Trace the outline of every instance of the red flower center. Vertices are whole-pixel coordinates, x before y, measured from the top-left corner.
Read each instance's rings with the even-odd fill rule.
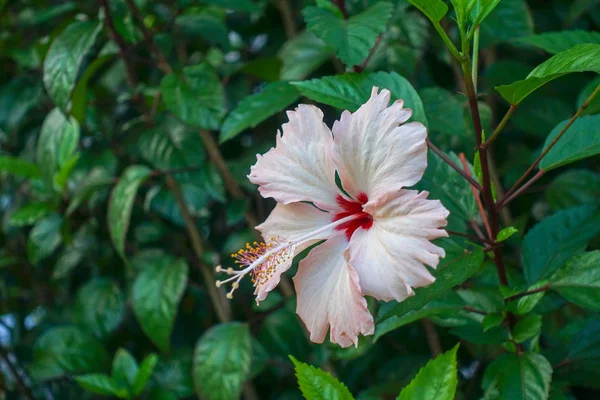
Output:
[[[372,226],[373,222],[372,216],[362,210],[362,206],[368,202],[368,196],[362,192],[358,194],[356,201],[346,199],[340,195],[336,196],[336,201],[343,211],[336,213],[333,219],[335,221],[351,216],[356,215],[356,219],[351,220],[336,227],[336,230],[343,230],[349,241],[353,234],[358,228],[368,229]]]

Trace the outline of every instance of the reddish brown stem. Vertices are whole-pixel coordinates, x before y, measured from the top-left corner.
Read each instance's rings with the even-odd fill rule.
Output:
[[[344,19],[348,19],[349,16],[345,5],[345,0],[335,0],[335,2],[337,6],[342,14],[344,18]]]
[[[475,199],[478,206],[479,212],[485,227],[489,238],[491,236],[491,231],[483,205],[480,198],[479,193],[475,188],[471,186],[472,191]],[[463,152],[459,156],[466,172],[470,175],[468,172],[469,171],[467,162]]]
[[[476,190],[481,191],[482,188],[480,184],[463,169],[461,168],[455,163],[444,153],[427,138],[426,142],[429,148],[451,167],[467,180]]]
[[[512,187],[506,194],[506,196],[510,196],[521,184],[539,164],[541,161],[560,139],[566,132],[575,121],[585,110],[589,104],[595,97],[600,91],[600,84],[596,88],[580,107],[577,111],[548,146],[542,152],[525,172]]]
[[[510,202],[521,194],[544,175],[544,171],[540,170],[528,181],[524,184],[518,189],[508,196],[505,196],[502,200],[498,202],[497,206],[497,210],[499,211],[506,207]]]
[[[383,35],[380,35],[374,45],[370,50],[368,56],[364,59],[360,65],[358,65],[354,66],[354,72],[360,72],[364,71],[365,68],[369,61],[372,57],[377,49],[382,39]]]
[[[466,238],[475,242],[483,242],[487,244],[491,243],[489,240],[484,237],[479,237],[459,232],[446,229],[446,232],[450,235],[458,236]]]
[[[464,306],[463,309],[470,312],[476,313],[482,315],[486,315],[488,314],[484,311],[479,310],[469,306]]]
[[[505,299],[506,304],[507,303],[516,300],[523,297],[537,293],[546,291],[550,288],[549,284],[547,284],[539,288],[531,290],[516,294]]]

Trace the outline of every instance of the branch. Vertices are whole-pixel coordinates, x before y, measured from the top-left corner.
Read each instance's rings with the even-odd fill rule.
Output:
[[[287,38],[290,39],[294,38],[296,34],[296,26],[291,8],[288,0],[276,0],[275,5],[278,9],[281,15],[282,20],[284,29],[286,33]]]
[[[451,167],[467,180],[473,187],[479,191],[483,190],[482,189],[481,185],[473,178],[463,169],[461,168],[455,163],[444,153],[438,148],[427,138],[426,141],[429,148]]]
[[[487,313],[485,311],[479,310],[469,306],[464,306],[463,309],[470,312],[476,313],[482,315],[487,315]]]
[[[549,283],[539,288],[523,292],[509,297],[505,299],[506,303],[519,299],[519,298],[548,290],[550,287]]]
[[[506,196],[511,195],[517,188],[538,165],[541,161],[560,139],[564,134],[583,112],[600,91],[600,86],[599,84],[592,93],[585,101],[573,116],[553,140],[533,163],[525,172],[507,193]]]
[[[34,400],[33,394],[30,388],[26,385],[18,371],[16,367],[12,362],[8,353],[5,348],[0,346],[0,357],[4,362],[7,366],[14,378],[16,385],[17,389],[25,399],[30,400]]]
[[[463,237],[475,242],[483,242],[487,244],[492,244],[492,242],[488,239],[484,237],[479,237],[460,232],[450,230],[446,229],[445,231],[450,235],[458,236]]]
[[[349,16],[345,5],[345,0],[335,0],[335,2],[337,6],[342,14],[344,18],[344,19],[348,19]]]
[[[480,146],[480,150],[486,150],[489,146],[496,138],[500,134],[516,109],[516,105],[510,105],[509,109],[490,137]]]
[[[482,203],[479,194],[475,189],[476,188],[471,187],[474,197],[478,206],[479,212],[489,237],[491,237],[491,231],[489,223]],[[468,171],[468,165],[464,153],[461,153],[459,157],[460,157],[462,163],[465,171]]]
[[[502,210],[503,208],[507,206],[510,202],[521,194],[544,175],[544,171],[540,170],[528,181],[524,184],[517,190],[508,196],[505,196],[502,200],[497,203],[496,207],[498,211]]]
[[[422,323],[430,350],[433,357],[437,357],[439,355],[443,352],[439,336],[436,329],[435,325],[428,319],[422,319]]]
[[[225,300],[214,284],[215,279],[212,273],[211,268],[202,262],[202,258],[204,251],[202,240],[193,218],[188,209],[180,187],[176,181],[172,176],[167,174],[166,177],[166,182],[170,189],[173,193],[177,204],[185,222],[187,232],[191,242],[192,248],[200,266],[200,270],[202,274],[210,297],[220,322],[227,322],[231,320],[231,311],[229,307],[229,303]]]
[[[370,50],[368,56],[362,61],[360,65],[355,65],[354,68],[354,72],[358,72],[359,73],[363,71],[370,60],[376,51],[383,37],[383,35],[379,35],[374,45]]]

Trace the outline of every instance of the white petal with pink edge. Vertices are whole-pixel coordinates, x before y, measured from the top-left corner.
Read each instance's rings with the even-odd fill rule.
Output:
[[[249,178],[252,183],[259,185],[259,191],[263,197],[273,197],[277,202],[286,204],[294,202],[305,201],[312,202],[320,208],[333,211],[336,207],[337,187],[335,183],[335,170],[332,158],[331,151],[333,140],[331,131],[323,122],[323,113],[316,106],[300,104],[296,110],[288,112],[289,122],[282,126],[283,135],[279,131],[276,140],[276,146],[263,156],[257,155],[257,162],[251,169]]]
[[[373,226],[367,231],[358,229],[352,237],[349,248],[350,262],[355,268],[359,276],[363,293],[382,300],[396,299],[401,302],[406,297],[399,284],[393,284],[398,277],[409,286],[413,288],[425,286],[433,282],[434,278],[425,265],[436,268],[440,258],[445,256],[444,250],[433,244],[431,240],[448,236],[446,231],[442,229],[447,223],[448,210],[437,200],[427,200],[428,193],[402,189],[394,198],[388,198],[383,204],[375,205],[369,201],[363,209],[374,217]]]
[[[331,238],[311,251],[305,259],[300,262],[299,270],[294,279],[297,295],[297,313],[305,324],[310,333],[310,338],[313,342],[322,343],[330,329],[330,341],[343,347],[358,346],[358,334],[369,335],[374,333],[373,319],[367,308],[367,303],[361,293],[358,275],[352,266],[347,262],[343,253],[347,250],[348,243],[344,235],[340,234]]]
[[[370,199],[377,200],[404,187],[412,186],[421,179],[427,165],[426,129],[421,123],[413,122],[402,125],[412,114],[412,110],[402,108],[404,102],[398,101],[388,107],[390,92],[384,89],[378,94],[374,86],[370,99],[354,113],[344,112],[340,120],[335,122],[333,128],[334,141],[333,146],[333,158],[344,189],[355,198],[361,192],[366,193]]]
[[[283,238],[287,240],[293,240],[327,225],[333,221],[334,214],[322,211],[308,203],[297,203],[283,204],[279,203],[264,222],[256,227],[261,233],[265,240],[270,240],[275,237]],[[310,246],[320,240],[326,239],[332,232],[322,232],[322,234],[315,236],[314,240],[308,241],[298,245],[296,251],[299,252]]]

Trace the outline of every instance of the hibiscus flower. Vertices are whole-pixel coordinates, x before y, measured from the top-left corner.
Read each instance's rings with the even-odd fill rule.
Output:
[[[443,249],[433,244],[431,240],[445,236],[448,211],[438,200],[427,200],[428,193],[404,189],[417,183],[423,175],[427,165],[426,128],[419,122],[405,123],[413,113],[399,100],[388,106],[391,92],[374,87],[370,99],[354,113],[345,110],[330,130],[323,121],[323,113],[315,106],[302,104],[294,111],[288,111],[289,121],[276,136],[276,146],[262,156],[258,155],[248,179],[257,185],[261,196],[275,198],[277,205],[265,222],[257,227],[267,242],[250,244],[233,256],[242,269],[228,268],[225,272],[232,276],[216,285],[233,281],[230,297],[244,275],[251,274],[257,302],[263,300],[279,283],[281,274],[291,267],[293,256],[304,249],[318,243],[300,263],[294,282],[297,295],[297,312],[309,331],[311,341],[321,343],[330,329],[330,340],[344,347],[358,343],[358,334],[368,335],[374,332],[374,319],[367,308],[366,295],[385,301],[401,301],[414,294],[413,288],[430,285],[435,279],[425,265],[435,268],[445,254]]]

